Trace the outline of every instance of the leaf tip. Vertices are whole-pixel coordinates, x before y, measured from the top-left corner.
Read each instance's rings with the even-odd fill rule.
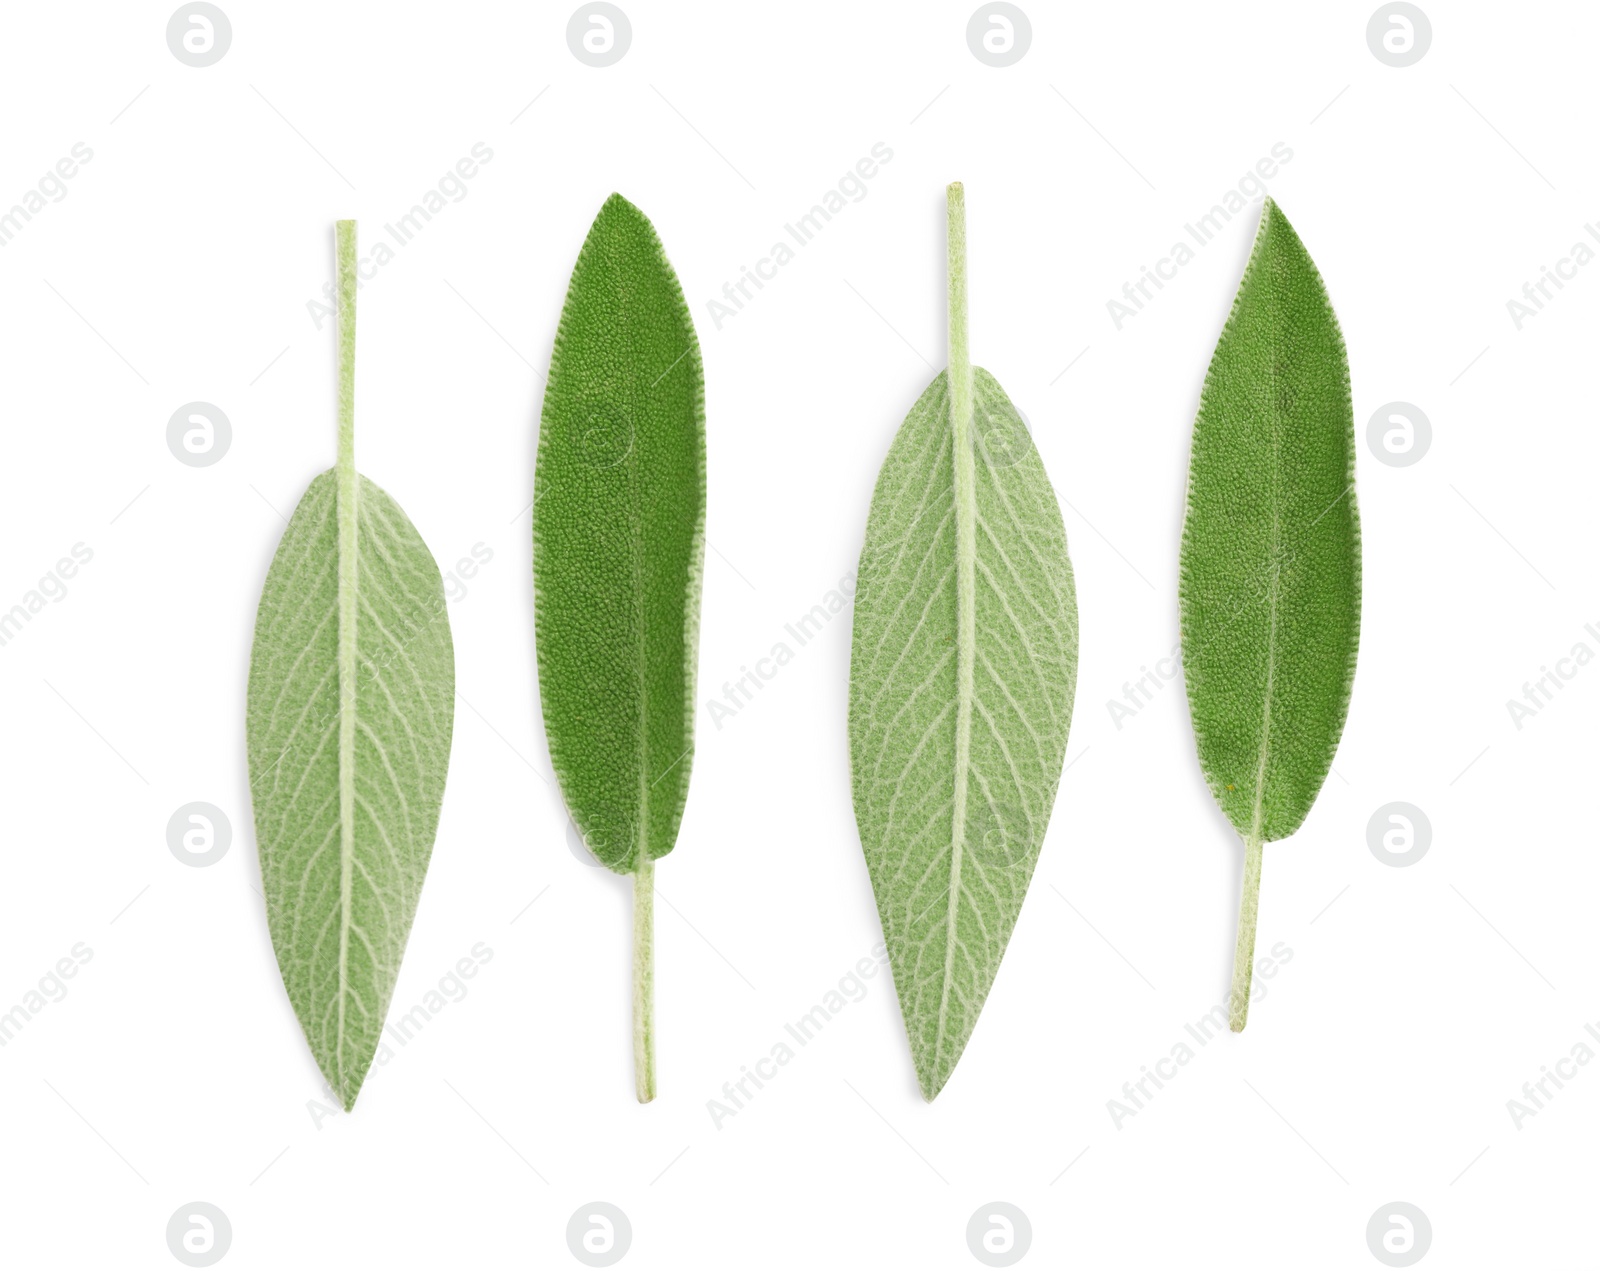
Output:
[[[925,1063],[923,1056],[913,1055],[914,1063],[919,1090],[925,1102],[931,1104],[942,1090],[949,1079],[952,1069],[947,1067],[942,1070],[938,1060],[932,1056],[928,1056]]]
[[[352,1111],[364,1082],[365,1073],[353,1080],[338,1074],[330,1075],[325,1072],[324,1076],[328,1083],[328,1087],[334,1094],[343,1110],[347,1113]]]
[[[597,231],[622,234],[631,238],[652,243],[658,253],[665,257],[652,223],[642,210],[619,192],[612,192],[596,215],[590,233]]]
[[[1293,228],[1282,208],[1272,197],[1268,196],[1264,199],[1262,214],[1262,226],[1276,231],[1287,230],[1293,234]]]

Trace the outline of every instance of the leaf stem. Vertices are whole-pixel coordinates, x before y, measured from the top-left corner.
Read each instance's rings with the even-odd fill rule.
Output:
[[[336,221],[337,325],[338,347],[338,470],[341,489],[347,480],[354,482],[354,391],[357,272],[357,223],[353,220]]]
[[[963,184],[954,181],[947,188],[948,367],[948,373],[952,405],[952,419],[958,443],[969,433],[972,415],[972,381],[968,337],[966,228]]]
[[[634,874],[633,961],[633,1028],[636,1093],[639,1103],[649,1103],[656,1094],[653,981],[653,861],[646,858],[641,861]]]
[[[1231,1032],[1242,1032],[1247,1021],[1257,927],[1258,905],[1264,842],[1257,835],[1245,838],[1245,858],[1232,987],[1229,1006]]]

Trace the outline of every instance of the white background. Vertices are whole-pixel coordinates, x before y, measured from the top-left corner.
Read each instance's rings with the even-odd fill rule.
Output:
[[[1592,7],[1426,3],[1433,46],[1409,69],[1382,65],[1365,40],[1371,4],[1081,6],[1027,1],[1033,45],[1010,69],[981,65],[964,38],[972,4],[687,5],[625,0],[633,45],[614,67],[586,67],[568,50],[566,6],[225,4],[233,41],[222,61],[197,70],[168,51],[164,4],[10,5],[0,60],[0,208],[83,141],[94,157],[0,253],[5,459],[0,468],[0,608],[16,603],[79,541],[94,558],[0,653],[8,820],[0,879],[0,1011],[18,1003],[77,941],[93,958],[0,1052],[0,1182],[9,1266],[172,1268],[167,1219],[197,1199],[222,1208],[234,1230],[224,1266],[575,1266],[564,1232],[574,1209],[604,1199],[631,1218],[630,1267],[975,1266],[964,1232],[979,1205],[1008,1200],[1031,1218],[1029,1265],[1377,1267],[1364,1234],[1374,1210],[1401,1199],[1429,1215],[1434,1266],[1588,1265],[1600,1072],[1588,1067],[1518,1129],[1506,1106],[1597,1021],[1594,667],[1518,730],[1505,705],[1600,622],[1594,579],[1596,264],[1517,331],[1505,305],[1600,217]],[[1066,774],[1029,899],[971,1045],[936,1104],[923,1104],[886,976],[719,1129],[706,1108],[880,939],[850,805],[845,727],[849,616],[839,618],[721,730],[703,705],[855,566],[874,477],[896,426],[943,358],[943,184],[968,187],[973,351],[1025,413],[1062,502],[1080,591],[1081,672]],[[445,569],[481,542],[494,556],[451,610],[461,702],[437,848],[394,1000],[409,1010],[479,941],[494,952],[469,988],[332,1116],[267,941],[243,752],[243,692],[257,596],[287,513],[334,452],[333,333],[306,309],[330,274],[332,221],[353,215],[371,244],[480,141],[494,159],[360,294],[358,463],[404,505]],[[1119,730],[1106,703],[1176,643],[1176,560],[1190,429],[1203,376],[1256,229],[1242,214],[1119,332],[1105,306],[1280,141],[1294,154],[1270,185],[1325,276],[1350,349],[1365,557],[1361,663],[1336,769],[1302,831],[1266,852],[1259,943],[1294,950],[1240,1036],[1216,1040],[1120,1129],[1106,1108],[1227,992],[1242,849],[1201,783],[1179,680]],[[565,282],[591,218],[614,189],[651,216],[682,280],[705,352],[710,493],[697,762],[678,848],[658,869],[659,1100],[641,1109],[630,1090],[627,884],[575,858],[548,771],[536,694],[528,521],[537,415]],[[717,329],[706,304],[880,141],[893,161],[746,309]],[[168,416],[197,399],[228,414],[233,444],[214,467],[185,467],[166,448]],[[1403,399],[1432,419],[1433,447],[1410,468],[1380,464],[1365,440],[1371,413]],[[234,842],[219,864],[193,869],[168,851],[167,819],[195,799],[224,810]],[[1367,821],[1396,799],[1425,810],[1433,847],[1409,869],[1374,859]]]

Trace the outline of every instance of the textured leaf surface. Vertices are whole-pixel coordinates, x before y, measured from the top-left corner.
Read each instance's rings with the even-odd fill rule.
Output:
[[[614,194],[601,209],[580,252],[562,314],[542,413],[533,516],[537,651],[542,706],[552,761],[573,820],[596,857],[613,870],[628,874],[672,850],[682,816],[692,763],[694,691],[705,501],[704,403],[700,352],[678,282],[647,218],[622,197]]]
[[[1357,654],[1360,598],[1359,534],[1354,483],[1354,439],[1350,384],[1344,344],[1319,273],[1282,211],[1268,199],[1251,257],[1208,372],[1194,433],[1181,562],[1180,598],[1184,673],[1200,761],[1215,798],[1241,835],[1257,844],[1286,837],[1303,823],[1330,768],[1346,716]]]
[[[1053,490],[1026,428],[996,380],[974,367],[972,426],[960,464],[948,373],[939,374],[906,417],[883,465],[872,501],[855,598],[849,720],[855,811],[922,1092],[930,1100],[943,1087],[969,1039],[1006,947],[1036,863],[1062,770],[1077,671],[1077,612],[1064,528]],[[970,595],[970,624],[962,621],[963,591]]]
[[[357,232],[354,220],[336,223],[338,375],[338,462],[314,480],[297,507],[272,562],[260,601],[248,683],[247,750],[269,928],[285,986],[318,1065],[347,1110],[352,1107],[376,1052],[434,841],[447,772],[455,702],[453,650],[440,572],[413,525],[389,496],[357,473],[354,457]]]
[[[352,1106],[375,1054],[434,841],[450,752],[454,698],[453,651],[440,572],[405,513],[377,485],[356,476],[354,569],[341,551],[339,483],[335,469],[316,477],[294,513],[270,568],[259,606],[248,691],[247,739],[253,801],[270,932],[288,994],[321,1070],[347,1108]],[[354,591],[355,644],[341,667],[341,564]]]

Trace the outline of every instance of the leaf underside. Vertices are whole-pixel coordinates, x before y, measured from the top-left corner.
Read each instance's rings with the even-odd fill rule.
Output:
[[[1343,338],[1317,269],[1281,210],[1268,199],[1254,248],[1208,373],[1194,430],[1180,573],[1180,608],[1185,679],[1202,770],[1224,813],[1243,836],[1265,842],[1287,837],[1303,823],[1329,770],[1346,716],[1357,655],[1360,600],[1359,528],[1354,483],[1354,437],[1349,375]]]
[[[440,573],[429,551],[400,507],[379,486],[359,477],[355,684],[345,698],[356,719],[350,755],[341,753],[338,496],[335,470],[316,477],[295,510],[270,568],[259,605],[248,687],[247,752],[269,929],[288,995],[322,1073],[347,1108],[352,1106],[375,1054],[433,845],[449,761],[454,703],[453,649]],[[342,832],[341,784],[353,790],[353,835]]]
[[[579,254],[562,314],[542,412],[533,513],[537,653],[541,699],[551,758],[569,811],[584,841],[603,864],[623,874],[672,850],[681,821],[692,763],[695,666],[704,539],[705,473],[704,397],[700,352],[681,289],[650,222],[628,201],[614,194],[601,209]]]
[[[947,374],[941,371],[909,413],[894,439],[875,488],[859,570],[852,644],[849,728],[856,816],[922,1093],[931,1100],[946,1083],[972,1032],[1004,952],[1034,869],[1062,771],[1075,686],[1078,633],[1073,577],[1061,515],[1042,463],[1017,412],[992,376],[974,367],[975,646],[970,683],[962,683],[958,602],[957,483]],[[957,723],[963,698],[971,703],[965,762]],[[965,815],[957,822],[957,773],[965,768]]]

